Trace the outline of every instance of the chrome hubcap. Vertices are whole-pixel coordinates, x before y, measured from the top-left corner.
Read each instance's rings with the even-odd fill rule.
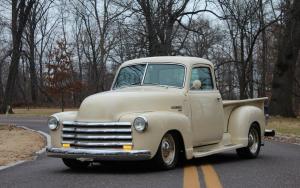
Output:
[[[161,145],[161,150],[163,161],[168,165],[172,164],[174,160],[175,156],[175,142],[173,138],[170,134],[168,134],[163,137]]]
[[[251,128],[249,134],[248,139],[249,141],[248,146],[251,152],[251,153],[255,154],[257,152],[259,141],[259,136],[257,131],[255,130],[257,129]]]

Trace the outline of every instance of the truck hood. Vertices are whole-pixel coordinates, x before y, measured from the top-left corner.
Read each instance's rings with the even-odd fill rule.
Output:
[[[179,111],[175,108],[179,106],[184,107],[184,100],[185,96],[183,91],[178,89],[170,88],[159,88],[155,89],[148,87],[133,88],[114,90],[110,91],[96,94],[90,96],[85,99],[82,103],[76,118],[77,121],[118,121],[121,116],[128,113],[139,113],[155,111]]]

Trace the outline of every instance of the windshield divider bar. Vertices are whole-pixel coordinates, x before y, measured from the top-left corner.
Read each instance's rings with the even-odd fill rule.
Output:
[[[147,63],[145,68],[144,72],[141,82],[140,86],[141,85],[143,85],[146,73],[148,66],[149,63]]]

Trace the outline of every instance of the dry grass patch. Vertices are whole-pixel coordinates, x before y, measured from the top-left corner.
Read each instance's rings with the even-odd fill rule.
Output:
[[[279,117],[275,116],[277,117],[272,117],[269,119],[267,128],[270,129],[275,129],[276,131],[276,133],[287,135],[291,135],[300,136],[300,118],[289,118]]]
[[[28,160],[32,159],[36,152],[42,149],[45,145],[45,140],[40,134],[27,130],[13,126],[5,125],[0,125],[0,166],[6,165],[13,162],[24,160]]]

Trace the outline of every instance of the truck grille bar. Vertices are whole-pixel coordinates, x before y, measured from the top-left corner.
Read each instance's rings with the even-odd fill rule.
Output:
[[[113,148],[121,148],[125,145],[132,145],[131,124],[130,122],[76,122],[66,121],[63,122],[62,133],[62,144],[70,144],[71,147],[76,148],[84,148],[99,149],[108,148],[106,149]]]

